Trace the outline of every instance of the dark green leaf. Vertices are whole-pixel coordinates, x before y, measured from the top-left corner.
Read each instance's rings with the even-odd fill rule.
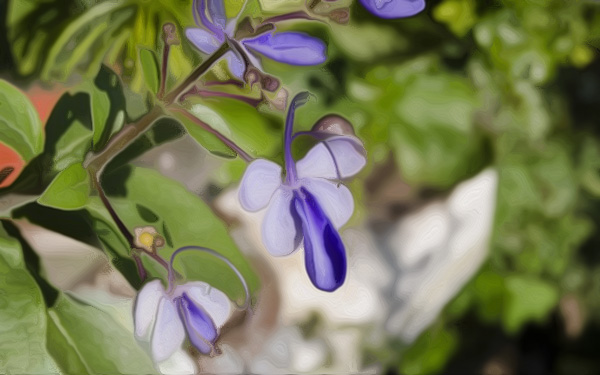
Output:
[[[133,234],[133,228],[153,225],[158,232],[166,236],[162,231],[167,225],[171,244],[159,249],[159,253],[167,262],[175,249],[183,246],[194,245],[212,248],[229,259],[245,277],[252,291],[256,291],[258,284],[258,278],[229,235],[224,224],[200,198],[191,193],[182,185],[163,176],[158,172],[142,168],[135,168],[126,182],[127,198],[108,197],[118,214]],[[205,281],[225,292],[234,300],[242,301],[244,292],[234,273],[220,260],[198,253],[190,252],[180,255],[183,261],[175,263],[178,270],[190,279]],[[153,213],[159,218],[157,222],[144,220],[138,213],[138,205],[152,208]],[[153,268],[152,273],[157,276],[163,277],[166,273],[151,260],[147,259],[148,266]],[[94,215],[99,215],[103,210],[94,204]],[[106,184],[110,184],[110,177],[106,176]]]

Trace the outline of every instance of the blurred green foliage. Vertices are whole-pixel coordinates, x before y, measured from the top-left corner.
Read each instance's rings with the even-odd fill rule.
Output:
[[[488,261],[446,308],[438,320],[410,346],[391,338],[388,346],[378,348],[375,356],[394,372],[422,374],[444,371],[469,337],[455,326],[464,319],[475,319],[478,325],[499,327],[507,336],[518,337],[530,324],[545,324],[565,295],[577,297],[586,324],[600,325],[600,236],[600,142],[597,129],[600,100],[600,3],[589,0],[430,0],[424,13],[410,19],[384,21],[369,14],[355,1],[352,5],[349,25],[298,20],[293,27],[323,38],[328,44],[329,61],[322,67],[290,67],[264,60],[264,69],[278,78],[291,94],[308,88],[316,97],[299,112],[298,128],[307,130],[322,116],[334,111],[352,121],[370,156],[364,177],[390,160],[405,181],[415,189],[445,191],[490,165],[499,172],[497,207]],[[158,59],[162,50],[161,27],[166,22],[174,22],[182,44],[172,47],[167,85],[171,88],[204,58],[183,38],[183,30],[194,25],[190,1],[153,1],[29,0],[9,1],[5,18],[13,65],[6,73],[20,79],[75,82],[80,75],[85,82],[61,98],[46,124],[43,151],[40,127],[29,103],[22,104],[27,110],[14,116],[26,131],[1,130],[0,141],[10,145],[15,136],[25,137],[31,149],[16,149],[29,164],[12,187],[0,191],[41,195],[39,201],[16,210],[16,215],[105,249],[114,264],[135,287],[140,285],[125,241],[96,197],[88,197],[89,179],[80,165],[89,149],[100,150],[114,133],[146,111],[158,89]],[[213,183],[223,187],[239,179],[244,167],[232,150],[185,118],[177,116],[176,120],[163,120],[115,159],[108,168],[106,186],[110,198],[128,226],[155,225],[166,237],[165,258],[179,246],[201,244],[219,249],[239,267],[256,291],[258,279],[208,205],[174,182],[146,169],[128,167],[127,162],[150,148],[187,133],[215,155],[227,157]],[[196,117],[229,136],[253,155],[281,161],[282,113],[267,105],[255,107],[233,99],[193,98],[185,104]],[[180,270],[188,276],[209,281],[239,301],[242,292],[234,276],[214,260],[197,257],[203,267],[192,270],[183,263]],[[250,1],[243,13],[257,17],[284,11],[279,1]],[[10,270],[32,286],[27,292],[39,300],[41,295],[20,259],[1,253],[0,260],[16,263]],[[56,306],[48,306],[52,320],[48,335],[60,332],[59,311],[68,314],[74,302],[61,294]],[[10,103],[25,98],[15,88],[0,80],[0,95]],[[255,88],[222,87],[217,90],[238,95],[258,96]],[[203,80],[230,78],[222,61]],[[68,228],[51,221],[57,214],[66,221],[82,221],[83,227]],[[241,9],[242,1],[228,0],[227,11],[231,17]],[[26,313],[41,322],[47,318],[42,310]],[[357,211],[366,216],[365,200],[357,198]],[[15,241],[2,234],[7,246],[17,247]],[[43,346],[39,369],[47,366]],[[11,367],[12,372],[26,372],[31,369]],[[351,185],[363,197],[362,185]],[[165,277],[155,268],[155,276]]]

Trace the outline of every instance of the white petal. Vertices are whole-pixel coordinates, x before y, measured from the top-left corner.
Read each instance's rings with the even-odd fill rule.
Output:
[[[338,229],[346,223],[352,215],[354,207],[354,201],[351,193],[346,186],[323,179],[315,178],[301,180],[302,185],[311,193],[312,193],[327,216],[331,221],[334,226]]]
[[[282,256],[289,255],[298,247],[301,240],[301,224],[292,205],[293,195],[292,191],[284,188],[280,188],[274,194],[263,221],[262,228],[262,235],[263,243],[270,254],[274,256]]]
[[[360,171],[366,163],[366,159],[361,149],[362,146],[359,140],[353,137],[343,136],[330,138],[317,144],[296,164],[299,178],[311,177],[332,179],[345,178],[350,177]],[[335,163],[333,158],[335,156]]]
[[[135,306],[134,316],[135,334],[138,338],[148,340],[151,329],[156,319],[157,311],[160,300],[165,297],[165,291],[160,280],[153,280],[145,285],[139,292],[136,299]]]
[[[245,210],[253,212],[262,209],[268,205],[276,189],[280,186],[282,181],[281,174],[282,169],[279,165],[270,161],[262,159],[257,159],[248,166],[242,179],[239,191],[239,197],[241,205]]]
[[[334,163],[330,153],[322,142],[319,143],[309,150],[305,157],[298,161],[296,164],[297,171],[299,178],[305,178],[310,177],[334,179],[338,178],[338,177]]]
[[[204,282],[197,281],[191,282],[176,287],[175,294],[180,295],[185,292],[195,303],[203,308],[210,316],[217,327],[221,327],[229,318],[232,311],[232,304],[227,296],[221,291]]]
[[[183,324],[180,319],[175,305],[169,298],[163,298],[160,303],[157,316],[156,323],[152,337],[151,345],[153,357],[158,363],[169,358],[182,344],[185,338],[185,332]]]
[[[330,138],[325,141],[331,150],[334,156],[342,178],[350,177],[356,174],[366,165],[366,158],[364,153],[364,149],[361,142],[357,138],[344,136],[334,137]]]
[[[206,54],[210,54],[217,50],[221,43],[214,35],[214,34],[206,30],[198,28],[188,28],[185,32],[188,39],[201,51]]]

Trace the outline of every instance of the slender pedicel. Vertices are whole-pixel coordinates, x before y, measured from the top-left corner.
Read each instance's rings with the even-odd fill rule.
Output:
[[[209,248],[198,246],[185,246],[176,250],[172,255],[169,263],[168,272],[169,288],[168,292],[171,292],[174,287],[174,280],[175,276],[174,274],[173,263],[176,256],[180,253],[186,251],[195,251],[204,252],[209,254],[221,260],[227,264],[235,273],[242,285],[244,289],[245,293],[245,300],[243,305],[237,307],[243,310],[247,309],[250,305],[250,293],[249,288],[245,279],[239,270],[228,259],[217,252]]]

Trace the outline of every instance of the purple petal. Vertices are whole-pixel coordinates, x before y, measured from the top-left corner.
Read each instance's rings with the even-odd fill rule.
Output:
[[[165,291],[160,280],[153,280],[145,285],[139,292],[136,298],[134,313],[134,317],[135,335],[141,339],[146,339],[150,334],[151,329],[155,322],[157,314],[157,310],[161,299],[165,298]]]
[[[237,51],[228,51],[225,55],[226,61],[227,59],[229,69],[232,74],[237,78],[243,81],[244,79],[244,75],[246,68],[244,61]]]
[[[342,184],[337,184],[327,180],[318,178],[311,178],[302,180],[302,184],[316,199],[320,206],[335,228],[339,228],[345,224],[352,215],[354,207],[354,201],[352,195],[346,186]]]
[[[243,44],[252,51],[262,54],[274,60],[284,63],[294,65],[315,65],[320,64],[326,61],[326,47],[323,41],[305,34],[296,32],[284,32],[275,34],[271,33],[261,35],[255,38],[242,41]]]
[[[208,0],[208,8],[209,14],[212,20],[214,25],[218,26],[218,27],[224,31],[226,22],[226,14],[223,0]]]
[[[220,40],[212,33],[203,29],[197,28],[186,29],[186,37],[201,51],[206,54],[211,54],[218,49],[221,44],[222,44],[223,40]]]
[[[246,211],[254,212],[264,208],[268,205],[273,195],[282,182],[281,174],[282,170],[279,165],[270,161],[262,159],[257,159],[250,164],[247,168],[242,179],[239,191],[239,198],[242,206]]]
[[[366,165],[366,159],[362,145],[358,138],[349,136],[334,136],[316,145],[306,154],[304,158],[297,162],[296,166],[299,178],[304,178],[311,177],[333,179],[342,179],[350,177],[359,172]]]
[[[182,344],[185,338],[185,333],[183,325],[178,316],[176,308],[173,302],[167,298],[163,298],[159,304],[155,327],[152,335],[151,346],[153,358],[158,362],[168,359]]]
[[[177,295],[181,295],[184,293],[197,305],[202,307],[211,318],[217,328],[221,326],[228,320],[232,310],[232,306],[228,297],[222,292],[206,283],[198,281],[194,281],[176,287],[174,294]]]
[[[425,0],[360,0],[361,4],[371,13],[378,17],[388,19],[409,17],[417,14],[425,8]]]
[[[262,224],[262,235],[263,243],[270,254],[274,256],[283,256],[288,255],[298,248],[301,238],[300,222],[293,204],[293,194],[290,189],[282,187],[276,191],[271,200]]]
[[[194,7],[194,17],[196,22],[199,26],[202,25],[214,33],[216,36],[221,37],[223,36],[223,28],[216,25],[208,19],[206,11],[207,11],[207,0],[194,0],[193,9]]]
[[[184,293],[176,299],[179,315],[184,324],[191,343],[202,353],[207,354],[211,353],[218,335],[217,329],[211,318],[202,306],[196,304]]]
[[[347,264],[344,246],[338,233],[312,194],[302,187],[301,193],[296,195],[294,201],[298,214],[301,219],[304,237],[305,265],[310,279],[317,289],[331,292],[337,289],[344,283],[347,269]]]

